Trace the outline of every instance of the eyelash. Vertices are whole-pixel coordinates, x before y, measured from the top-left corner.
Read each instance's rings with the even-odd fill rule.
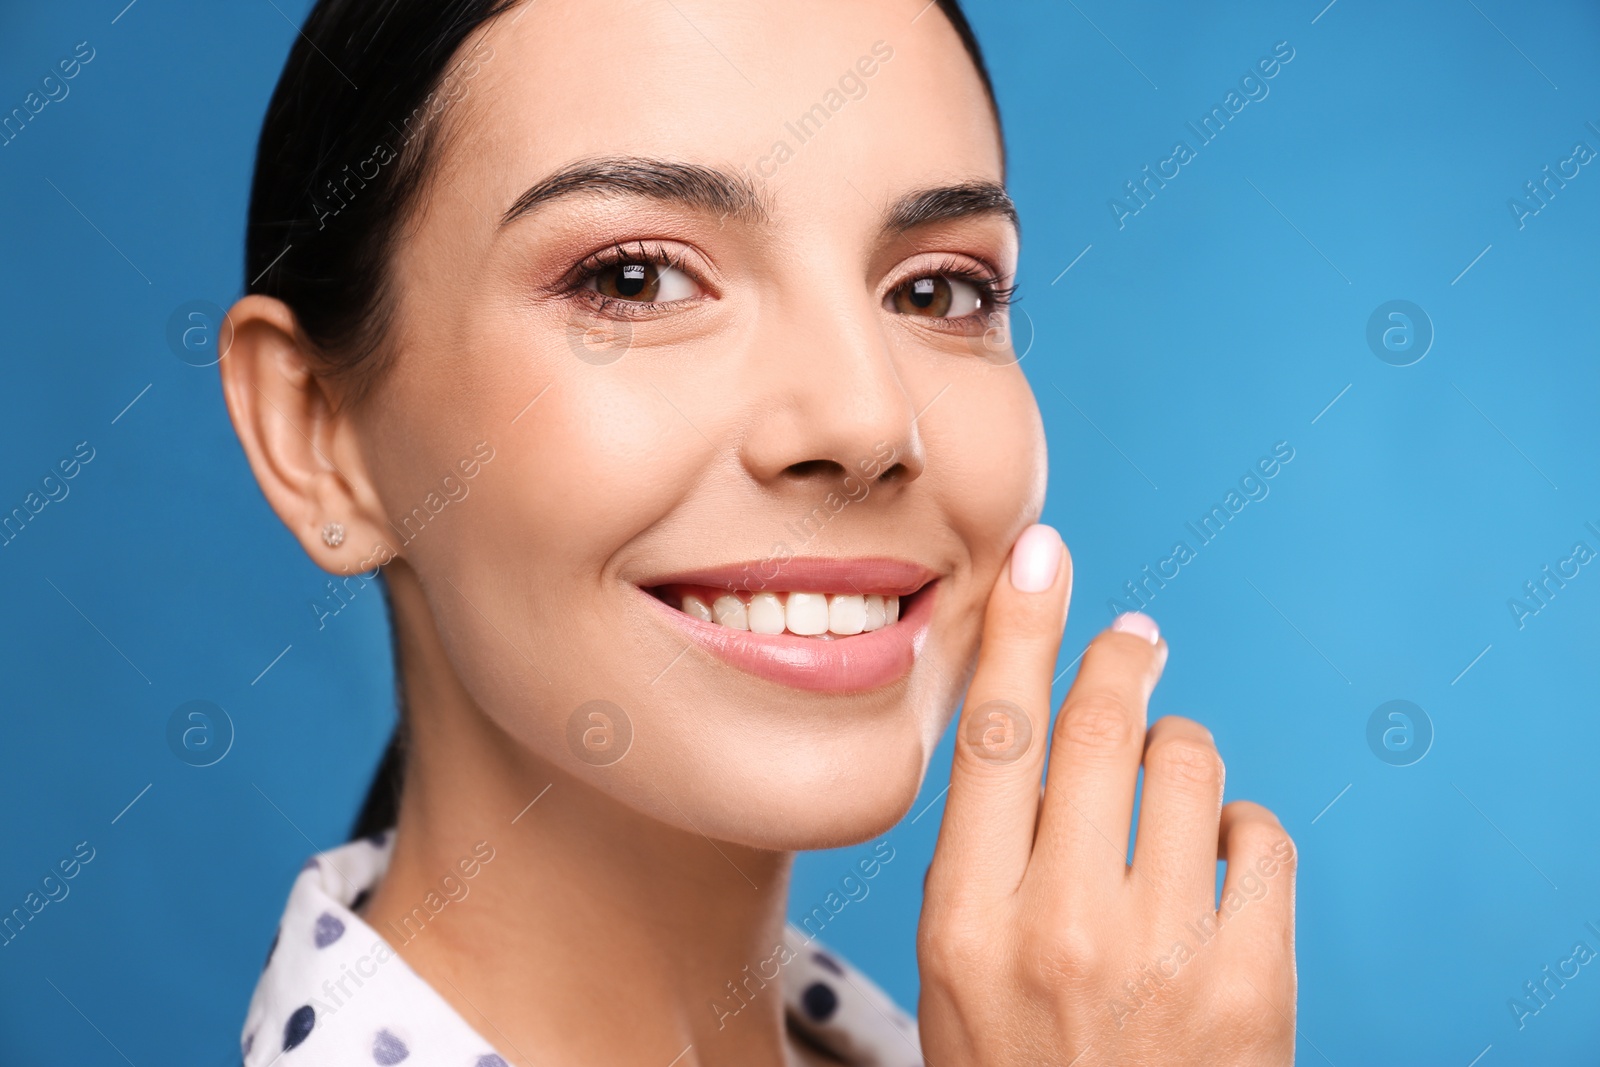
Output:
[[[683,301],[631,301],[614,299],[587,287],[589,283],[606,270],[628,263],[644,262],[686,271],[701,285],[700,279],[683,265],[683,257],[674,255],[662,244],[638,241],[629,246],[619,243],[591,254],[574,266],[558,286],[567,297],[587,302],[596,312],[616,314],[620,309],[622,317],[637,317]],[[967,261],[948,256],[932,268],[909,273],[888,290],[888,295],[919,278],[939,276],[957,279],[975,286],[980,296],[980,310],[965,317],[924,319],[932,323],[945,323],[944,329],[963,326],[1009,307],[1016,300],[1017,284],[1003,284],[998,273],[988,269],[974,269]]]
[[[930,269],[920,269],[907,274],[887,290],[887,295],[891,295],[900,288],[920,278],[941,276],[960,280],[972,285],[977,289],[980,299],[980,309],[971,315],[952,318],[935,318],[921,320],[930,323],[947,323],[947,328],[964,326],[1010,307],[1016,298],[1018,287],[1017,283],[1003,284],[1001,276],[985,264],[981,269],[974,269],[967,260],[948,255]]]
[[[624,308],[617,317],[637,317],[683,301],[631,301],[612,298],[586,287],[605,270],[625,264],[642,262],[682,270],[694,277],[697,285],[703,285],[698,276],[683,265],[683,257],[674,255],[663,245],[638,241],[629,246],[619,243],[591,254],[574,266],[558,286],[568,298],[587,302],[596,312],[618,314],[614,306]]]

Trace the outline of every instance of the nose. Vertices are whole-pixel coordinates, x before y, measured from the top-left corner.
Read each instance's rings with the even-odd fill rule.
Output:
[[[755,340],[758,350],[761,407],[741,445],[741,461],[757,483],[776,489],[837,487],[847,475],[870,485],[886,487],[907,484],[921,475],[926,462],[913,399],[907,392],[875,308],[859,300],[834,304],[834,313],[800,322],[785,316]]]

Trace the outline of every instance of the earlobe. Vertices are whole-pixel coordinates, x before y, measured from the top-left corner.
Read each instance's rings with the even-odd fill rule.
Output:
[[[340,393],[305,340],[291,309],[279,299],[253,294],[238,301],[229,312],[233,339],[218,364],[229,416],[258,483],[269,504],[316,564],[333,573],[350,573],[362,565],[366,546],[387,546],[381,510],[361,455],[355,423],[339,403]],[[326,534],[331,527],[340,530],[337,538]]]

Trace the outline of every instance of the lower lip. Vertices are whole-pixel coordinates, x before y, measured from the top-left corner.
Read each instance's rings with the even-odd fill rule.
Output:
[[[908,675],[925,641],[932,615],[936,583],[930,583],[913,596],[898,621],[881,629],[828,641],[786,634],[764,635],[700,621],[641,591],[690,641],[728,664],[768,680],[803,690],[838,693],[866,691],[891,684]]]

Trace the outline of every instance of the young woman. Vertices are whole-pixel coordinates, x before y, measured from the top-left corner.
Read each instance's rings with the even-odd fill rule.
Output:
[[[1222,801],[1223,767],[1204,727],[1170,716],[1146,729],[1146,703],[1168,652],[1150,618],[1125,615],[1092,642],[1052,732],[1049,699],[1071,582],[1070,559],[1040,516],[1047,474],[1039,413],[1004,332],[1018,243],[998,120],[978,48],[954,0],[823,0],[801,5],[700,0],[321,0],[297,40],[264,122],[250,208],[246,278],[222,372],[231,418],[266,498],[318,565],[353,584],[383,576],[393,618],[403,716],[354,842],[310,860],[295,884],[242,1034],[248,1067],[272,1064],[971,1064],[1288,1063],[1294,1050],[1293,844],[1263,807]],[[921,1002],[915,1023],[850,966],[784,924],[792,853],[872,840],[906,815],[956,708],[963,717],[920,927]],[[1125,848],[1140,767],[1143,804],[1131,865]]]

